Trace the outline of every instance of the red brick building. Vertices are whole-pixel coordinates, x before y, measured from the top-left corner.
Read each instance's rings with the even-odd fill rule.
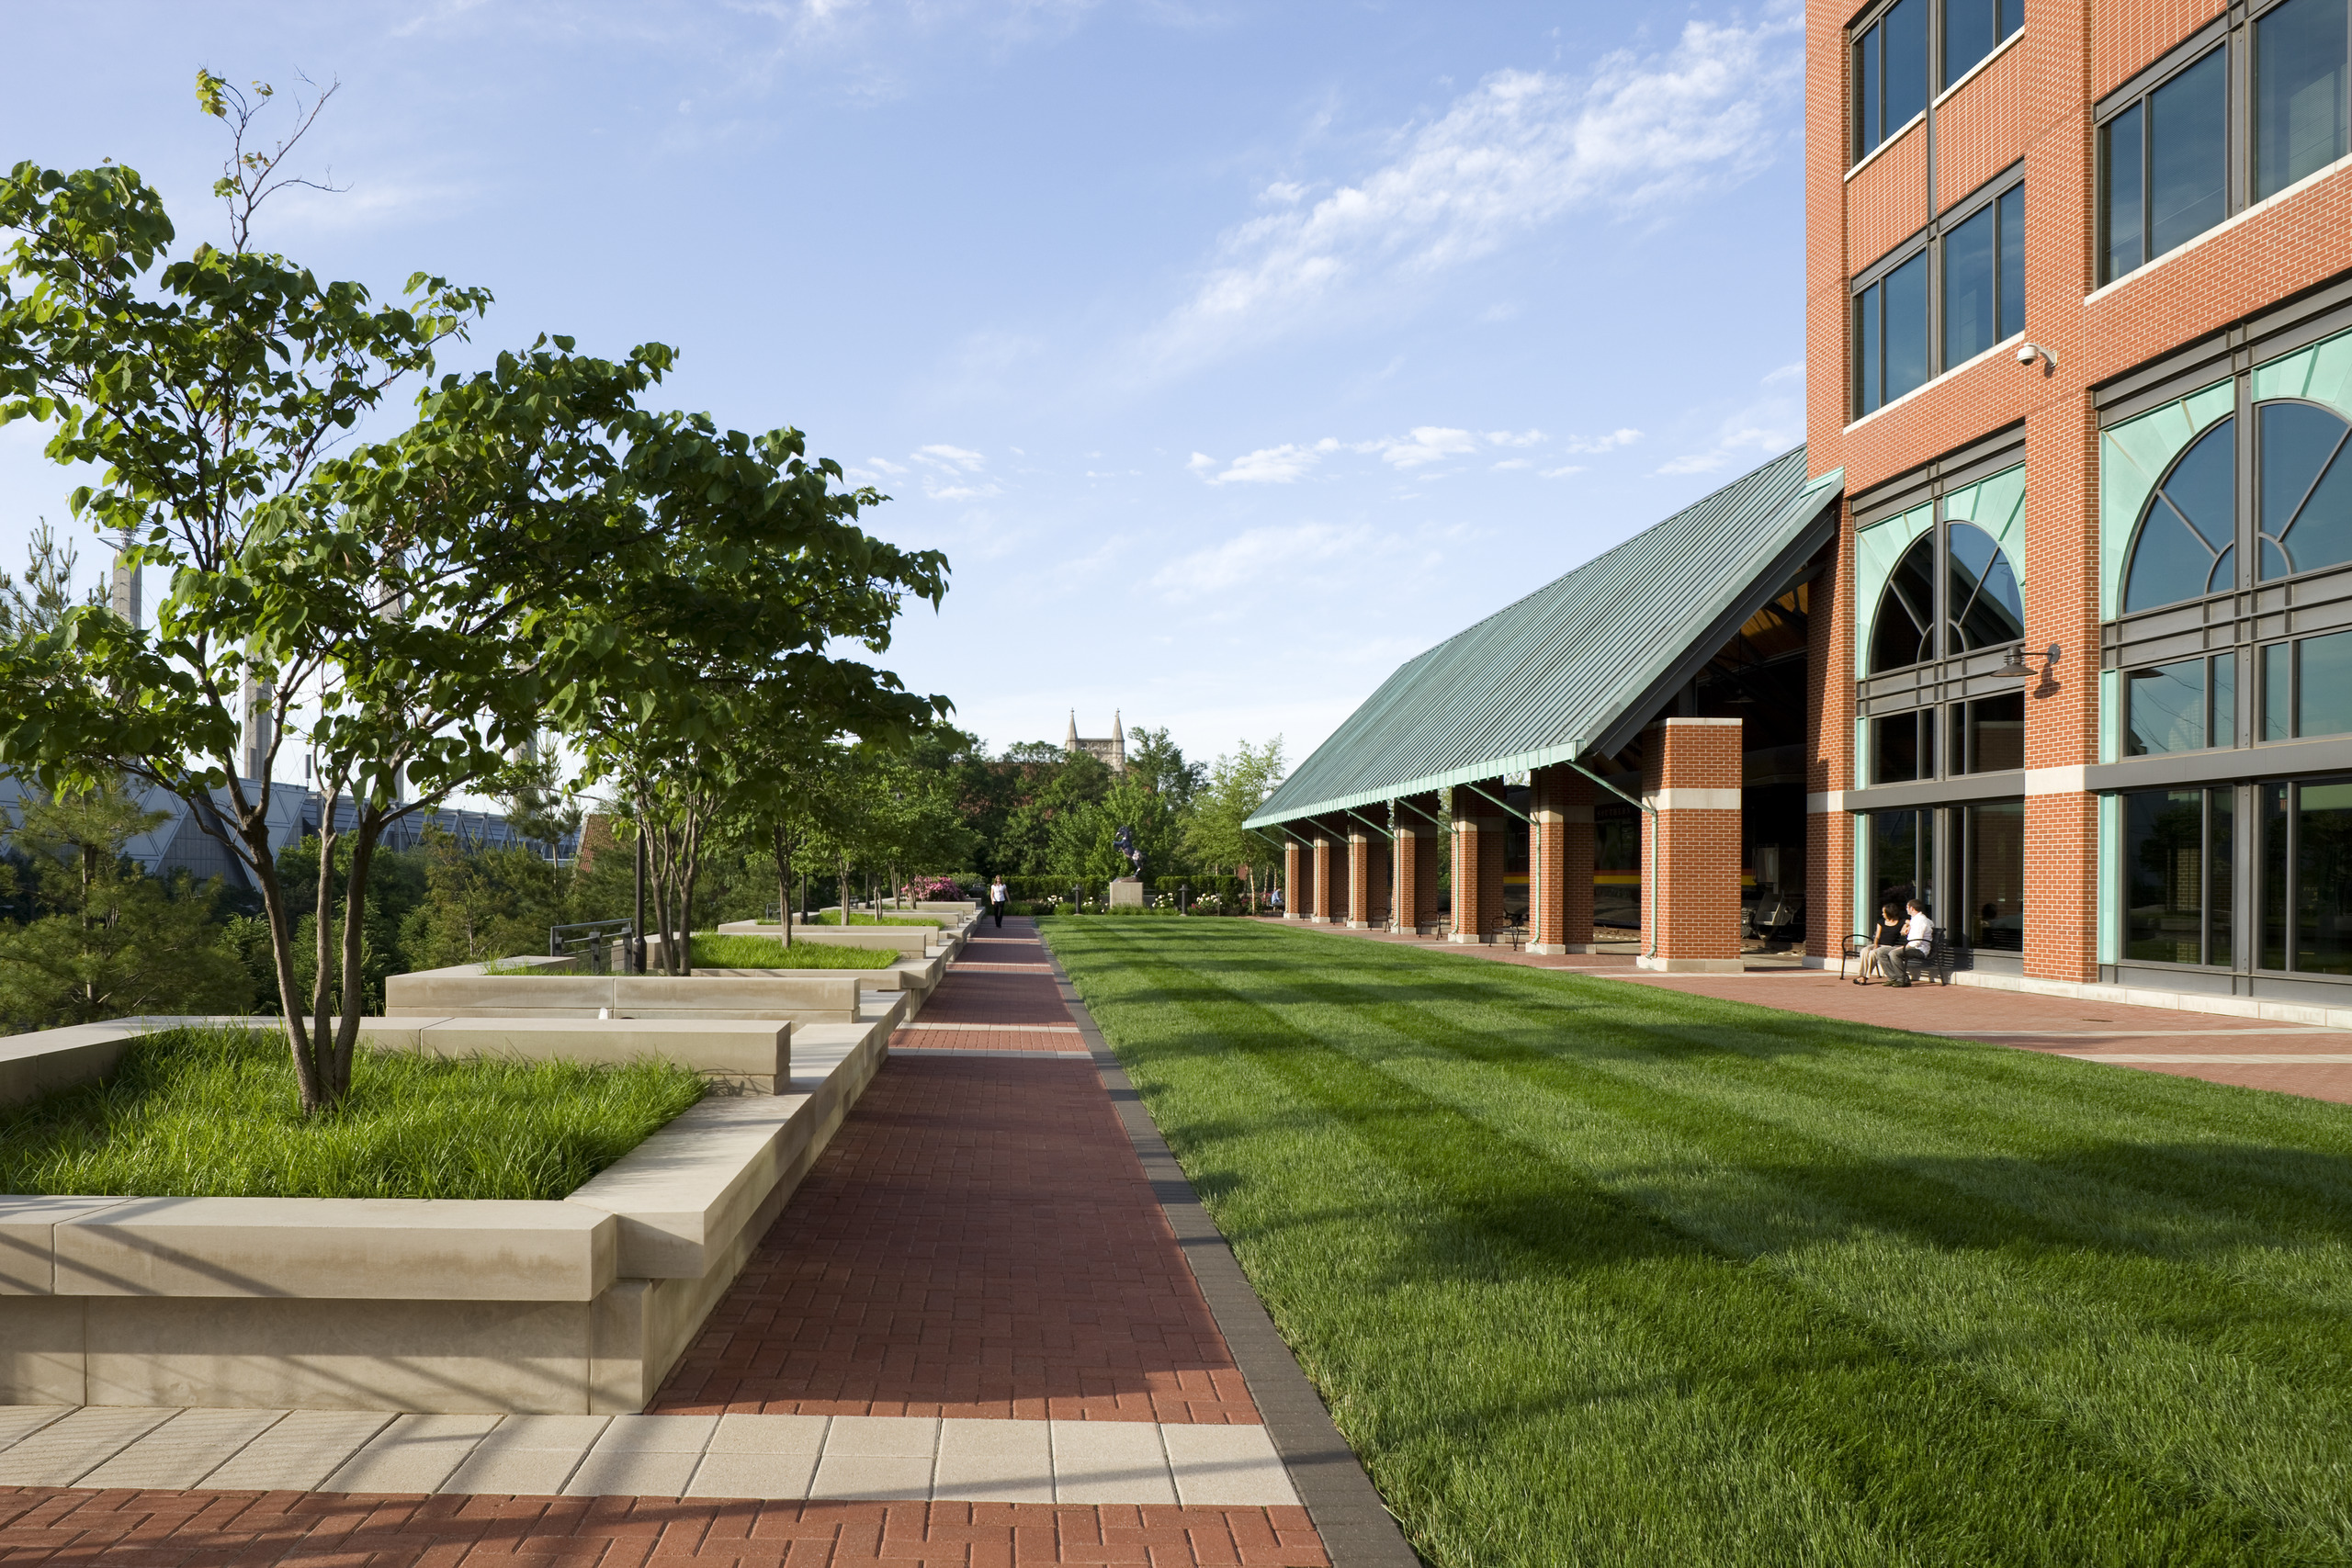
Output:
[[[1431,717],[1441,698],[1425,679],[1375,697],[1271,800],[1261,824],[1288,834],[1302,808],[1363,810],[1365,787],[1450,789],[1455,887],[1487,888],[1464,853],[1492,830],[1524,842],[1520,895],[1540,942],[1589,940],[1583,892],[1623,919],[1624,853],[1592,805],[1618,790],[1641,825],[1638,925],[1657,963],[1706,964],[1724,950],[1723,928],[1772,926],[1801,900],[1805,946],[1817,963],[1886,896],[1920,896],[1976,981],[2046,990],[2101,985],[2352,1007],[2352,21],[2344,0],[1810,0],[1806,99],[1808,443],[1793,458],[1813,486],[1834,488],[1825,542],[1803,561],[1665,561],[1678,592],[1784,607],[1771,627],[1668,617],[1650,636],[1685,639],[1597,725],[1545,688],[1628,653],[1623,628],[1549,623],[1537,664],[1482,671],[1485,738],[1422,767],[1375,760],[1403,744],[1373,708]],[[1678,735],[1674,719],[1737,720],[1737,739]],[[1803,667],[1795,751],[1785,750],[1788,671]],[[1790,828],[1781,781],[1801,773],[1802,824]],[[1732,488],[1777,493],[1770,464]],[[1476,908],[1457,923],[1475,941],[1493,919]],[[1394,686],[1477,627],[1401,670]]]

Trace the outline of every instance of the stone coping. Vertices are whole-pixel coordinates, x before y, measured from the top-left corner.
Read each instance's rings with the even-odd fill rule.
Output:
[[[848,928],[795,925],[792,942],[840,946],[892,947],[913,955],[940,951],[952,957],[967,940],[972,926],[968,921],[952,928],[855,926]],[[782,928],[773,924],[752,921],[724,922],[717,929],[720,934],[781,938]]]

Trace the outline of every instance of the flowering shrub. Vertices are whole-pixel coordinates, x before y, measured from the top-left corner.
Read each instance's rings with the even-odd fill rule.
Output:
[[[901,889],[901,897],[908,901],[942,901],[965,899],[970,897],[953,877],[943,876],[911,878]]]

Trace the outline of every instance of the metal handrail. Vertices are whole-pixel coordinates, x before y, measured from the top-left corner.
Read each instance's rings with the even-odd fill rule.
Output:
[[[630,942],[632,950],[637,929],[633,919],[620,919],[564,924],[550,927],[549,955],[559,957],[572,953],[585,954],[592,973],[604,974],[610,973],[610,953],[614,941]]]

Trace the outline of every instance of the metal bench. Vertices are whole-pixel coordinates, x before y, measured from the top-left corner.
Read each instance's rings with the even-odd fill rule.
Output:
[[[1938,984],[1949,987],[1954,965],[1954,952],[1942,928],[1938,926],[1931,929],[1928,949],[1924,954],[1917,954],[1906,947],[1903,961],[1921,979],[1933,978]],[[1870,933],[1849,934],[1841,941],[1839,978],[1846,978],[1849,962],[1858,962],[1870,942]]]

